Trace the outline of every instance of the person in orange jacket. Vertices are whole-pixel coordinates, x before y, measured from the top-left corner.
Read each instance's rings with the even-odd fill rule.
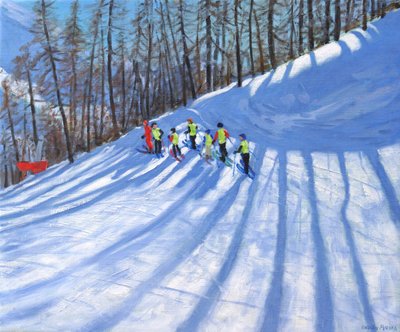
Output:
[[[226,141],[230,136],[227,130],[225,129],[224,128],[222,123],[218,123],[217,125],[218,129],[216,133],[213,140],[213,144],[218,140],[220,151],[220,160],[225,163],[225,159],[228,155],[228,153],[226,147]]]
[[[145,120],[143,121],[144,131],[144,135],[141,136],[142,139],[146,138],[145,139],[145,143],[146,141],[148,151],[149,153],[153,153],[153,148],[154,148],[152,140],[152,130],[147,120]]]

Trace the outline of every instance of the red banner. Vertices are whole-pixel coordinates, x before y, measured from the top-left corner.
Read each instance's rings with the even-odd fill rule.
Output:
[[[33,173],[34,174],[36,174],[46,170],[48,166],[48,162],[47,161],[29,162],[23,161],[21,162],[17,162],[17,166],[18,168],[21,172],[25,172],[29,171]]]

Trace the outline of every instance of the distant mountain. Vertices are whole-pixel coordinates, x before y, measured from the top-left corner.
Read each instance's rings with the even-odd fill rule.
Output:
[[[22,5],[10,0],[0,0],[0,50],[1,48],[0,57],[0,67],[4,68],[7,72],[11,72],[13,67],[12,61],[15,56],[19,54],[19,48],[28,41],[32,39],[32,35],[29,31],[33,18],[33,14],[30,7]]]

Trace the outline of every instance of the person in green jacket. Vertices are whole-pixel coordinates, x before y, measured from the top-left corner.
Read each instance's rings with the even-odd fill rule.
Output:
[[[203,143],[205,147],[205,157],[206,161],[211,160],[212,158],[212,153],[211,151],[213,143],[213,139],[210,133],[212,132],[208,129],[207,129],[203,138]]]
[[[162,137],[164,133],[158,126],[157,123],[153,122],[151,126],[152,130],[153,139],[155,143],[155,154],[159,157],[161,153],[162,145]]]
[[[192,149],[196,149],[196,138],[197,134],[198,126],[194,123],[192,118],[188,118],[190,119],[187,119],[188,124],[188,128],[185,132],[185,134],[189,134],[190,139],[192,147]]]
[[[215,134],[214,137],[212,144],[213,144],[218,140],[220,151],[220,160],[225,163],[225,160],[228,155],[228,153],[226,147],[226,141],[229,137],[230,136],[228,132],[224,127],[222,123],[218,123],[217,125],[218,129]]]
[[[249,144],[247,140],[246,141],[246,136],[245,134],[241,134],[240,133],[239,138],[241,142],[239,148],[233,153],[240,153],[243,161],[244,166],[244,170],[245,174],[248,174],[249,172],[249,162],[250,158],[249,149]]]

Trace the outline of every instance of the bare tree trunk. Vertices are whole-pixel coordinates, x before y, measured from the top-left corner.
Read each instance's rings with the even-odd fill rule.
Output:
[[[367,0],[363,0],[362,3],[362,17],[363,15],[362,24],[362,28],[363,30],[367,30]]]
[[[227,0],[224,0],[223,8],[222,21],[222,33],[221,31],[222,37],[222,48],[226,53],[226,24],[228,9],[228,5]],[[221,60],[220,79],[219,78],[220,83],[220,86],[223,87],[225,82],[224,78],[225,64],[225,59],[226,57],[224,53]]]
[[[81,123],[81,131],[80,138],[81,144],[80,149],[83,150],[85,145],[85,119],[87,119],[86,114],[86,103],[88,96],[87,97],[88,91],[88,82],[87,80],[85,81],[84,92],[82,108]]]
[[[183,6],[183,0],[180,0],[180,25],[181,31],[182,41],[184,52],[184,56],[187,69],[188,73],[189,81],[191,89],[192,94],[192,98],[195,99],[197,98],[196,93],[196,91],[194,83],[193,78],[190,61],[189,56],[189,52],[186,41],[186,36],[184,27]]]
[[[220,80],[218,79],[219,75],[218,60],[220,45],[220,23],[221,17],[220,10],[219,6],[220,6],[219,2],[216,3],[217,8],[217,10],[216,8],[217,14],[218,24],[215,36],[215,41],[216,47],[214,48],[213,61],[213,84],[212,91],[216,90],[218,81]],[[222,53],[222,57],[223,59],[223,55]]]
[[[211,20],[211,14],[210,10],[211,4],[211,0],[206,0],[206,76],[207,88],[207,92],[211,92],[212,88],[212,68],[211,59],[212,51]]]
[[[347,32],[351,29],[350,28],[352,21],[354,9],[354,0],[347,0],[346,7],[346,21],[345,32]]]
[[[237,73],[238,81],[237,86],[240,87],[242,86],[242,67],[241,58],[239,29],[238,22],[238,20],[239,0],[235,0],[234,14],[235,28],[236,51],[236,55]]]
[[[294,0],[291,0],[290,9],[290,28],[289,53],[289,59],[293,59],[294,57],[294,35],[295,31],[294,16]]]
[[[254,60],[253,53],[253,49],[252,30],[252,17],[254,4],[254,0],[250,0],[250,6],[248,23],[249,37],[249,48],[250,56],[251,74],[253,78],[255,75]]]
[[[257,14],[255,10],[253,10],[256,26],[257,36],[257,40],[259,55],[259,60],[260,70],[263,75],[265,72],[265,65],[263,48],[263,44],[261,36],[261,31],[259,21]]]
[[[167,16],[167,20],[169,28],[171,34],[172,42],[176,58],[176,65],[178,66],[180,73],[181,77],[183,75],[182,71],[182,67],[180,65],[181,62],[180,61],[179,54],[175,37],[175,32],[174,32],[171,20],[168,2],[170,0],[165,0],[166,12]]]
[[[303,41],[303,35],[304,17],[304,0],[299,0],[299,23],[298,21],[299,29],[299,36],[298,34],[299,45],[298,49],[299,55],[303,54],[304,50]]]
[[[338,41],[340,37],[341,27],[341,11],[340,0],[335,0],[335,21],[334,36],[334,40],[337,41]]]
[[[114,99],[113,88],[112,64],[113,47],[112,46],[112,25],[114,0],[110,0],[109,5],[109,9],[108,32],[108,38],[107,36],[108,44],[108,65],[107,63],[108,72],[109,97],[110,103],[111,113],[113,128],[113,137],[115,138],[119,136],[119,130],[116,115],[116,108]]]
[[[103,137],[104,123],[104,110],[106,106],[105,101],[105,60],[104,39],[104,33],[102,28],[101,30],[101,101],[100,120],[99,137],[101,141]]]
[[[4,188],[7,188],[9,185],[9,181],[8,168],[6,163],[4,163]],[[7,152],[7,146],[4,140],[3,142],[3,152],[5,156]]]
[[[33,86],[30,71],[30,69],[26,66],[27,75],[28,81],[29,101],[29,103],[31,111],[32,119],[33,139],[36,147],[37,147],[39,139],[38,140],[37,124],[36,119],[36,115],[35,100],[34,99]]]
[[[53,51],[47,26],[46,7],[45,0],[42,0],[41,4],[42,10],[42,22],[47,44],[47,51],[49,58],[50,63],[56,92],[58,105],[59,109],[62,119],[64,131],[66,143],[68,156],[70,163],[74,162],[72,149],[71,146],[67,119],[64,110],[64,106],[62,101],[57,72],[55,61],[53,54]]]
[[[386,15],[386,0],[381,0],[381,18],[384,18]]]
[[[330,11],[330,7],[331,3],[330,0],[325,0],[325,18],[324,37],[324,42],[325,44],[329,43],[330,39],[330,26],[331,20]]]
[[[309,51],[312,51],[314,48],[314,24],[313,5],[313,0],[307,0],[308,6],[307,11],[308,9],[308,45]]]
[[[147,28],[148,33],[147,40],[148,38],[147,57],[147,67],[146,72],[145,89],[146,107],[146,111],[147,117],[149,120],[150,116],[150,93],[149,89],[150,85],[150,75],[151,67],[152,49],[153,43],[152,39],[153,35],[153,26],[149,19],[148,25]]]
[[[376,14],[375,1],[376,0],[371,0],[371,19],[374,19]]]
[[[170,90],[170,98],[171,108],[174,107],[175,103],[175,93],[177,90],[177,83],[175,75],[172,71],[173,64],[172,63],[172,57],[167,36],[166,29],[165,21],[162,3],[160,3],[161,8],[162,28],[162,33],[166,54],[166,61],[168,78],[168,82],[171,87],[171,79],[172,81],[172,85],[173,87],[171,92]]]
[[[122,41],[122,48],[121,53],[122,51],[121,58],[121,85],[122,97],[121,110],[122,114],[121,125],[123,132],[126,132],[127,127],[126,120],[126,87],[125,66],[125,48],[124,41]]]
[[[15,158],[18,163],[20,161],[19,156],[19,152],[18,145],[15,134],[13,118],[12,118],[10,102],[9,98],[10,96],[9,84],[5,79],[3,82],[2,80],[2,85],[4,93],[3,100],[3,109],[7,110],[8,119],[10,128],[11,136],[15,154]]]
[[[199,8],[197,19],[196,35],[195,48],[195,62],[196,70],[197,82],[197,86],[201,87],[203,83],[202,80],[202,66],[201,61],[202,61],[201,57],[200,42],[200,36],[201,16],[201,11]],[[198,5],[201,6],[201,3]]]
[[[268,41],[269,53],[271,66],[274,70],[275,69],[277,65],[275,53],[274,32],[274,26],[273,22],[274,16],[274,9],[275,1],[277,0],[269,0],[268,13]]]
[[[186,78],[185,55],[183,56],[182,67],[182,102],[185,107],[187,105],[187,101],[186,88],[187,90],[186,83]]]

